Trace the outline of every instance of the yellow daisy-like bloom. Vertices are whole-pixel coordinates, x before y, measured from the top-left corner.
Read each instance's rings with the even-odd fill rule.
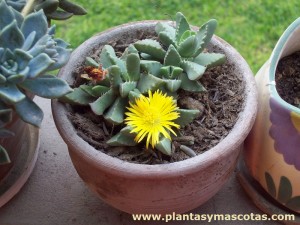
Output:
[[[139,143],[147,136],[146,144],[146,148],[148,148],[150,141],[153,148],[159,141],[160,134],[169,139],[171,139],[169,131],[176,135],[172,128],[172,127],[179,128],[180,126],[172,121],[179,117],[179,113],[177,112],[178,108],[173,98],[164,94],[160,90],[153,93],[153,95],[151,91],[148,92],[149,98],[142,95],[136,99],[135,104],[130,103],[130,107],[126,108],[130,111],[126,113],[127,118],[125,119],[125,123],[133,128],[131,133],[138,133],[134,140]]]

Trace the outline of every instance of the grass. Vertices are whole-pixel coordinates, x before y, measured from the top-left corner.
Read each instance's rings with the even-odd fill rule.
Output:
[[[300,0],[281,1],[269,0],[249,0],[245,1],[235,0],[217,0],[213,1],[209,0],[142,0],[137,1],[131,0],[75,0],[73,1],[85,7],[89,13],[86,16],[74,17],[67,21],[59,22],[55,22],[58,26],[57,33],[57,37],[61,37],[71,43],[73,48],[77,47],[82,42],[93,35],[114,26],[133,21],[155,19],[164,19],[168,20],[173,19],[176,12],[181,11],[187,18],[191,24],[199,26],[211,18],[217,19],[219,23],[216,34],[221,37],[237,49],[249,64],[255,74],[259,69],[270,56],[271,52],[280,36],[290,23],[294,21],[300,14]]]

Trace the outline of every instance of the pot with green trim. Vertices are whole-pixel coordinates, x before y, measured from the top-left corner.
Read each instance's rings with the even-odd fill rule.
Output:
[[[259,109],[257,118],[254,126],[249,136],[246,141],[244,155],[245,164],[250,174],[260,185],[267,193],[283,206],[296,212],[300,213],[300,156],[299,152],[300,144],[300,108],[294,106],[288,103],[279,96],[276,86],[276,71],[278,64],[281,59],[294,53],[300,50],[300,17],[286,29],[286,30],[280,38],[275,47],[270,58],[259,71],[256,77],[259,95]]]

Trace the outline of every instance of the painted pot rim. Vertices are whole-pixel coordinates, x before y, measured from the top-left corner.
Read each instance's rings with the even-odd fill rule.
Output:
[[[67,116],[67,107],[62,103],[52,99],[52,109],[54,120],[60,134],[67,144],[73,147],[73,149],[80,149],[78,153],[92,164],[96,165],[104,170],[117,175],[125,172],[127,177],[136,178],[156,177],[165,178],[176,177],[180,174],[183,176],[201,168],[205,168],[215,163],[219,163],[221,158],[225,155],[229,155],[236,151],[242,144],[253,126],[256,117],[257,109],[257,92],[256,85],[253,74],[243,57],[230,45],[219,37],[214,36],[211,41],[213,45],[222,46],[222,49],[229,58],[234,59],[237,73],[241,73],[245,86],[245,91],[244,107],[240,114],[236,123],[228,135],[214,147],[203,153],[192,158],[177,162],[167,164],[151,165],[137,164],[124,161],[105,154],[91,146],[85,141],[77,135],[76,130]],[[124,24],[102,32],[92,37],[79,46],[73,53],[68,63],[59,71],[59,76],[63,78],[65,71],[67,72],[71,65],[79,65],[78,60],[74,59],[75,55],[82,55],[82,51],[86,51],[87,46],[91,45],[95,48],[95,41],[103,36],[107,37],[111,37],[125,30],[136,29],[143,27],[153,28],[158,21],[156,20],[148,20]]]
[[[276,89],[276,85],[275,76],[276,70],[278,63],[281,58],[281,54],[287,44],[293,33],[296,29],[299,29],[300,23],[300,18],[298,18],[288,26],[286,30],[285,30],[276,44],[275,47],[272,52],[270,59],[269,80],[270,81],[269,85],[271,96],[280,104],[284,107],[289,110],[297,113],[300,114],[300,109],[297,107],[290,104],[281,98]]]

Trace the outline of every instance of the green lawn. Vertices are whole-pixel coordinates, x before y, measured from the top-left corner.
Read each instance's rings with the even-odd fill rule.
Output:
[[[290,23],[300,16],[300,0],[288,0],[284,1],[280,0],[215,0],[75,0],[75,2],[80,4],[86,8],[88,12],[87,16],[74,17],[67,21],[59,22],[55,22],[58,26],[57,33],[57,37],[61,37],[71,43],[74,48],[94,34],[110,27],[133,21],[152,19],[172,19],[177,11],[181,11],[193,25],[201,25],[209,19],[214,18],[218,20],[219,24],[216,34],[221,37],[235,47],[247,61],[255,74],[269,57],[278,39],[282,33]]]

